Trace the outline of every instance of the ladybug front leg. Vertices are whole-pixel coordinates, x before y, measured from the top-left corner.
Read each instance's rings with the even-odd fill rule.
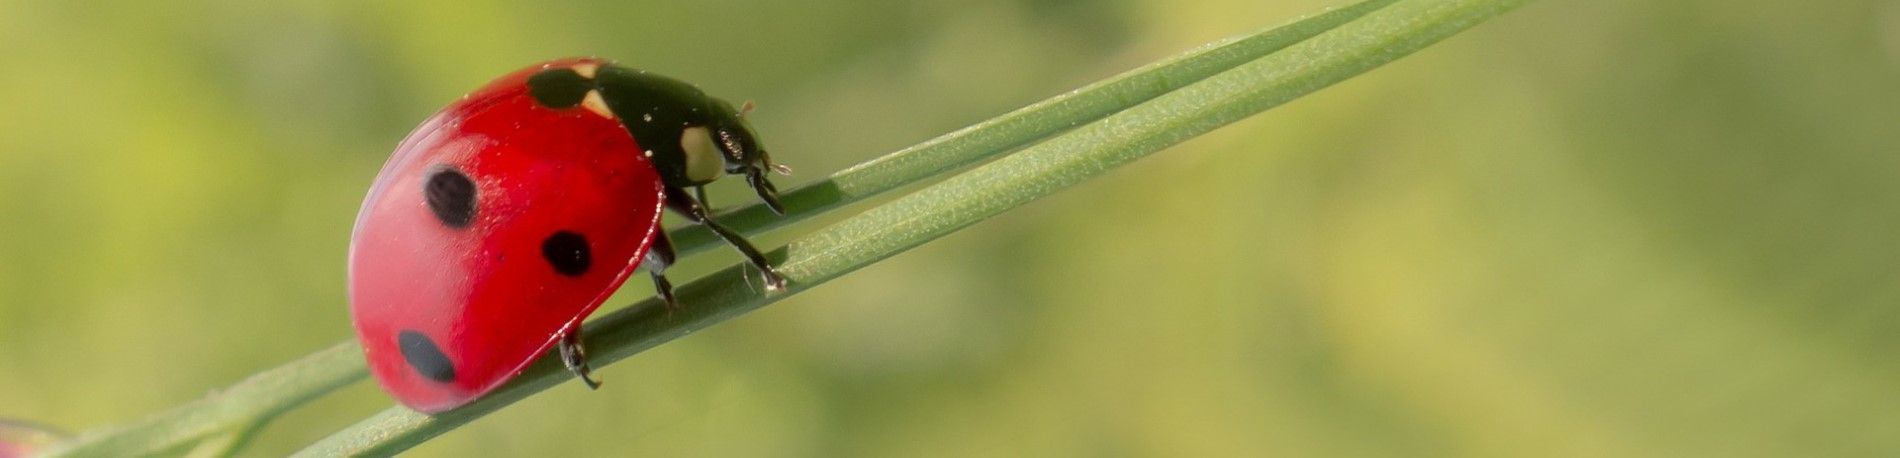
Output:
[[[565,332],[557,345],[558,350],[564,365],[591,389],[597,389],[602,384],[591,377],[591,369],[586,361],[585,351],[582,345],[578,325],[576,328]]]
[[[783,205],[778,198],[778,192],[775,186],[765,176],[763,170],[755,169],[747,169],[746,176],[749,184],[771,211],[778,215],[784,215],[785,211]]]
[[[678,306],[671,284],[665,276],[665,270],[676,261],[677,254],[666,233],[661,229],[656,235],[643,261],[653,280],[657,294],[663,299],[669,312],[676,311]]]
[[[668,186],[664,187],[665,202],[668,207],[682,214],[695,223],[704,225],[737,249],[756,267],[762,272],[767,290],[776,291],[784,288],[785,280],[772,269],[763,255],[745,239],[736,233],[712,220],[705,206],[681,189]]]

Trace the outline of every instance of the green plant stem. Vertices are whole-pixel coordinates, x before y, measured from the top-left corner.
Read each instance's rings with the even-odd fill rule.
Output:
[[[221,458],[233,456],[253,439],[257,433],[264,427],[266,422],[257,422],[250,425],[231,431],[221,433],[202,440],[193,445],[191,450],[185,454],[185,458]]]
[[[1367,0],[1315,14],[1288,24],[1210,43],[1185,53],[1147,65],[834,173],[828,178],[799,186],[780,195],[788,214],[779,217],[760,203],[720,212],[715,219],[743,233],[753,234],[795,223],[845,205],[1006,153],[1076,126],[1089,123],[1236,66],[1280,50],[1389,5],[1397,0]],[[684,254],[715,247],[722,242],[705,227],[689,226],[669,232],[677,250]]]
[[[584,331],[597,363],[610,363],[716,323],[745,313],[1100,174],[1171,145],[1358,74],[1408,54],[1521,4],[1524,0],[1408,0],[1269,56],[1240,66],[908,195],[827,227],[773,253],[781,272],[790,282],[788,291],[764,296],[743,266],[731,267],[680,288],[681,300],[692,305],[668,317],[654,299],[590,322]],[[433,416],[395,406],[347,428],[299,452],[299,456],[387,455],[396,453],[571,378],[549,358],[544,358],[511,384],[465,408]]]
[[[46,451],[46,456],[125,456],[146,455],[175,449],[217,434],[242,432],[305,402],[364,378],[367,372],[362,360],[360,347],[353,341],[341,343],[274,369],[254,375],[232,386],[203,398],[133,423],[114,428],[88,432]]]
[[[1013,150],[1067,129],[1084,124],[1296,43],[1386,6],[1396,0],[1369,0],[1317,14],[1287,25],[1206,45],[1177,57],[1151,64],[853,167],[782,194],[788,214],[779,218],[757,203],[719,214],[716,219],[748,235],[803,220],[857,201]],[[146,454],[175,449],[211,436],[270,421],[275,415],[367,376],[357,344],[347,342],[240,382],[215,395],[189,403],[129,424],[91,431],[48,452],[48,456],[117,456]],[[720,241],[701,226],[680,228],[671,233],[677,249],[685,255],[717,246]],[[293,383],[285,377],[303,378],[315,383]]]

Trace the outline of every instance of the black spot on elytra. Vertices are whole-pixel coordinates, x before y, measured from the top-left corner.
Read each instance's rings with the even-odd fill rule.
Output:
[[[414,330],[402,330],[398,336],[399,348],[407,363],[420,374],[434,381],[446,383],[455,380],[455,371],[451,362],[435,343],[428,337]]]
[[[425,199],[432,212],[444,225],[454,228],[467,227],[475,218],[477,203],[477,190],[473,181],[455,168],[445,166],[436,171],[428,178],[424,188]]]
[[[588,92],[594,88],[593,82],[570,68],[552,68],[540,72],[530,77],[527,82],[531,96],[541,105],[549,108],[564,109],[579,105]]]
[[[591,263],[591,255],[587,240],[579,234],[567,231],[559,231],[545,239],[542,246],[542,252],[545,258],[557,273],[571,277],[580,276],[586,273]]]

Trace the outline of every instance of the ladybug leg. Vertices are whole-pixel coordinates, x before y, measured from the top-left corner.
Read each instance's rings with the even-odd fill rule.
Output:
[[[766,179],[763,169],[747,169],[746,175],[748,182],[768,208],[780,216],[785,214],[783,205],[778,199],[776,186]]]
[[[657,294],[663,299],[669,313],[679,308],[670,283],[665,276],[665,270],[676,261],[677,254],[667,235],[664,231],[658,231],[650,248],[643,261],[653,280]]]
[[[785,280],[772,269],[763,255],[745,239],[736,233],[712,220],[705,207],[681,189],[668,186],[665,189],[665,202],[668,207],[682,214],[695,223],[704,225],[734,247],[762,272],[767,290],[776,291],[784,288]]]
[[[598,389],[601,383],[591,377],[591,370],[586,361],[585,351],[580,338],[580,330],[576,328],[565,333],[557,345],[562,360],[567,369],[579,378],[591,389]]]
[[[710,209],[712,207],[707,197],[704,185],[694,186],[694,193],[695,197],[702,206]]]

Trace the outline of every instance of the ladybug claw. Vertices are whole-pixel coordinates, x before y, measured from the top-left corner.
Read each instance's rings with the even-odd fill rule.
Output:
[[[578,331],[566,333],[557,345],[562,361],[569,371],[573,373],[588,386],[590,390],[597,390],[602,383],[591,376],[591,369],[586,362],[585,350],[581,343]]]
[[[657,294],[663,301],[664,306],[669,315],[680,308],[673,292],[671,283],[660,273],[654,273],[652,276]]]
[[[781,291],[786,288],[786,280],[781,276],[770,269],[762,269],[764,283],[767,293]]]

